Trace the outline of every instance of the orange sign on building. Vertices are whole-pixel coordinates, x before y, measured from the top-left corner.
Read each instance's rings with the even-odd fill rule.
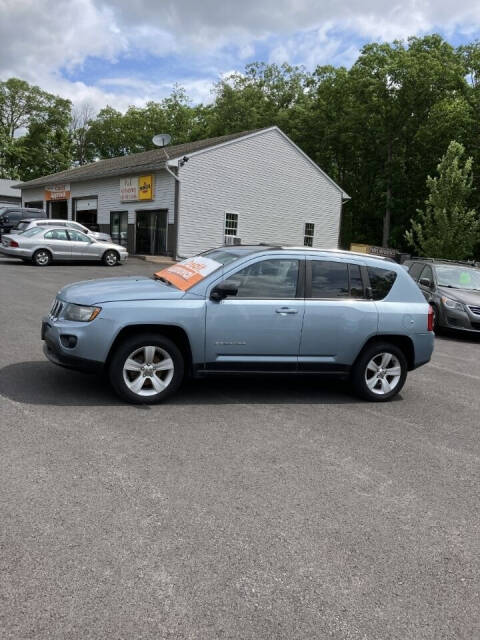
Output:
[[[69,200],[71,194],[69,182],[64,184],[58,184],[45,187],[45,201],[65,200]]]

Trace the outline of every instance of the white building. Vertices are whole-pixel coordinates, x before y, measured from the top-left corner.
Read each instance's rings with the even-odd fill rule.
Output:
[[[6,179],[0,179],[0,208],[5,205],[20,205],[21,201],[20,193],[12,187],[19,181],[10,180]]]
[[[334,248],[338,243],[342,204],[349,196],[331,179],[276,126],[261,130],[234,134],[100,161],[20,184],[23,205],[46,208],[51,217],[73,218],[87,226],[111,233],[113,239],[129,247],[129,252],[139,254],[167,254],[176,257],[188,257],[208,248],[228,243],[276,243]]]

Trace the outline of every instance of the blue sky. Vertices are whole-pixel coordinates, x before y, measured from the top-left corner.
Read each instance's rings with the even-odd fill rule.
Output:
[[[77,104],[89,103],[95,111],[108,103],[122,111],[130,104],[140,105],[151,99],[157,100],[169,94],[175,83],[183,85],[194,102],[212,100],[211,88],[223,75],[236,71],[241,72],[247,63],[254,61],[300,64],[311,70],[318,64],[351,65],[364,43],[438,32],[455,45],[480,38],[480,3],[469,0],[460,3],[449,0],[408,0],[386,4],[383,0],[241,0],[137,0],[133,3],[126,0],[0,0],[0,79],[16,76],[71,99]]]

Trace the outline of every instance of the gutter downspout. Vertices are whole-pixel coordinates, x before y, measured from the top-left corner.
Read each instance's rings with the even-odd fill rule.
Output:
[[[168,164],[169,160],[170,160],[167,152],[165,148],[162,150],[164,150],[166,157],[165,170],[176,180],[175,195],[174,209],[175,223],[175,249],[173,257],[175,259],[182,258],[178,254],[179,223],[180,199],[180,189],[181,181],[178,175],[179,169],[178,164],[176,168],[176,174],[172,171]]]

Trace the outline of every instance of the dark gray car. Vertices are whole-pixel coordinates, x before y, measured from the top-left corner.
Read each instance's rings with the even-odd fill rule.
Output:
[[[416,281],[426,299],[433,307],[435,327],[439,329],[445,328],[471,332],[480,332],[480,270],[471,263],[467,263],[437,260],[422,258],[416,258],[408,261],[404,264],[412,278]]]

